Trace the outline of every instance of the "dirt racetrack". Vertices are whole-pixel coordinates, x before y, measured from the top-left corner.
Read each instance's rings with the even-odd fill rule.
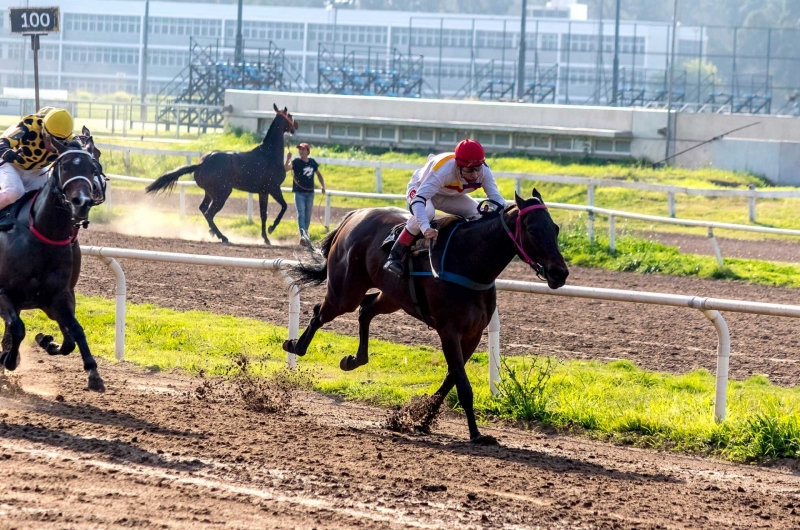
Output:
[[[498,292],[501,319],[501,344],[504,355],[534,353],[569,358],[609,360],[625,358],[647,369],[684,373],[699,368],[715,371],[717,337],[713,327],[698,310],[527,295],[518,293]],[[146,302],[181,310],[195,309],[262,319],[284,325],[288,322],[285,284],[281,278],[270,273],[121,260],[126,273],[129,302]],[[732,337],[731,377],[739,379],[764,373],[775,383],[790,386],[800,383],[800,321],[783,318],[725,313]],[[640,290],[790,304],[800,304],[800,291],[728,281],[716,281],[657,275],[645,275],[572,267],[568,284],[577,285]],[[82,233],[81,244],[191,253],[269,258],[294,257],[301,247],[229,246],[203,242],[125,236],[92,228]],[[438,345],[438,337],[412,317],[400,313],[375,319],[371,336],[401,343]],[[87,257],[78,291],[113,298],[114,286],[112,274],[98,260]],[[301,329],[306,326],[312,306],[322,300],[324,288],[310,289],[302,293]],[[341,317],[325,328],[357,337],[357,321],[354,314]],[[504,278],[535,281],[529,268],[516,261],[502,274]],[[485,341],[478,348],[486,351]]]
[[[300,394],[292,410],[274,414],[255,414],[233,405],[187,399],[186,395],[198,382],[173,374],[152,374],[127,364],[99,363],[109,389],[105,395],[88,392],[76,356],[51,358],[38,352],[24,352],[20,389],[6,386],[0,396],[0,529],[123,528],[284,528],[288,529],[393,528],[525,528],[542,530],[800,528],[800,477],[789,469],[742,466],[512,429],[485,427],[483,431],[499,437],[501,447],[478,447],[464,441],[465,429],[463,418],[444,418],[432,435],[419,437],[395,434],[381,427],[387,412],[314,394]]]

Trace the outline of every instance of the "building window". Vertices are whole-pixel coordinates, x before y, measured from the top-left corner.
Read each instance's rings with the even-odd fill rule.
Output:
[[[220,37],[222,34],[222,23],[220,20],[206,19],[176,18],[168,17],[151,17],[148,26],[148,33],[154,35],[185,35],[197,37]]]
[[[596,139],[595,142],[595,152],[610,153],[614,151],[614,144],[613,140],[601,139]]]
[[[555,143],[555,149],[561,151],[569,151],[573,150],[573,138],[556,138]]]
[[[64,29],[71,31],[86,31],[117,34],[120,33],[127,33],[136,34],[140,33],[140,18],[132,16],[99,15],[85,14],[76,14],[66,13],[64,16]]]
[[[538,149],[544,149],[549,150],[551,145],[550,137],[544,136],[537,136],[534,140],[534,147]]]
[[[128,48],[94,47],[73,46],[69,45],[64,47],[64,62],[86,63],[121,64],[128,64],[132,65],[139,64],[139,50],[135,48]]]
[[[361,127],[352,125],[331,125],[331,137],[346,138],[361,138]]]
[[[622,153],[629,154],[631,151],[631,140],[615,140],[614,151],[618,153]]]
[[[540,37],[541,45],[541,49],[545,51],[554,51],[558,49],[558,34],[541,34]]]

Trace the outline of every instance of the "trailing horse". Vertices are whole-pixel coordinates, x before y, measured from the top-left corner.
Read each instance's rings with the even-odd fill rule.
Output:
[[[147,193],[156,193],[160,191],[171,191],[180,177],[193,172],[198,186],[205,191],[205,196],[199,208],[208,223],[211,234],[217,236],[224,244],[229,240],[222,234],[214,222],[214,217],[222,208],[234,189],[258,194],[262,226],[262,236],[266,244],[271,245],[267,233],[271,234],[280,222],[287,208],[287,204],[283,197],[280,187],[286,176],[284,165],[284,133],[295,133],[297,125],[286,107],[281,111],[274,105],[276,115],[261,144],[249,152],[226,152],[214,151],[204,154],[198,164],[183,166],[163,175],[145,189]],[[266,225],[268,199],[270,195],[279,203],[282,209],[267,232]]]
[[[5,230],[0,232],[0,316],[6,325],[0,362],[5,369],[14,371],[19,363],[19,347],[25,335],[25,326],[19,315],[21,310],[40,309],[59,325],[63,338],[62,345],[54,343],[52,336],[36,335],[36,342],[51,355],[69,355],[78,345],[85,369],[89,374],[88,386],[90,390],[104,391],[104,385],[90,351],[83,329],[75,317],[75,301],[74,288],[80,275],[81,257],[77,236],[80,226],[87,226],[90,209],[105,200],[105,182],[101,166],[93,154],[99,154],[88,131],[85,127],[82,135],[66,145],[53,140],[53,145],[59,155],[49,170],[49,178],[41,190],[30,192],[3,212],[2,218]]]
[[[421,426],[427,428],[450,390],[456,387],[460,404],[466,413],[471,440],[480,443],[497,443],[492,437],[480,435],[474,416],[472,391],[464,366],[475,350],[496,308],[495,280],[517,254],[546,279],[549,286],[554,289],[564,285],[569,272],[557,244],[558,226],[554,224],[539,193],[534,188],[531,199],[524,200],[516,195],[514,204],[493,215],[468,223],[448,222],[439,230],[439,243],[428,256],[408,257],[408,268],[422,275],[400,278],[383,270],[388,251],[381,248],[385,238],[397,225],[406,221],[408,214],[402,210],[391,208],[362,209],[352,212],[322,241],[320,252],[327,260],[322,265],[299,265],[292,270],[300,286],[327,283],[327,293],[322,303],[315,306],[308,326],[299,339],[284,342],[286,352],[304,355],[316,331],[340,315],[359,309],[359,346],[355,356],[349,355],[340,360],[340,368],[349,371],[368,363],[369,324],[375,316],[403,310],[438,331],[448,369],[444,382],[434,396],[434,405]],[[378,293],[366,294],[371,289],[380,289]]]

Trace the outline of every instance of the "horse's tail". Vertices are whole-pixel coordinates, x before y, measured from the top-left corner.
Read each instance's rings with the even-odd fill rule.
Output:
[[[161,176],[152,183],[146,187],[146,193],[156,193],[160,191],[166,190],[167,192],[172,191],[178,179],[182,176],[186,174],[192,173],[199,168],[201,164],[183,166]]]
[[[315,263],[302,263],[291,268],[291,274],[294,279],[294,285],[300,289],[310,286],[316,286],[320,285],[326,281],[328,269],[327,262],[334,239],[347,220],[354,212],[350,212],[344,218],[337,228],[333,230],[323,238],[318,247],[313,249],[314,254],[323,258],[321,259],[315,259]]]

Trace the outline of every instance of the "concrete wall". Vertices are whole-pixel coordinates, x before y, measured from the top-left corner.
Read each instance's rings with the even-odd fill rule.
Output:
[[[713,166],[717,168],[740,171],[748,171],[765,177],[774,184],[785,186],[800,186],[800,142],[786,142],[767,140],[727,139],[712,143]]]
[[[526,104],[495,102],[394,98],[227,90],[226,105],[232,105],[230,124],[252,130],[259,129],[259,120],[266,123],[274,117],[273,103],[289,109],[301,123],[305,121],[438,129],[447,129],[472,134],[490,131],[510,133],[515,137],[523,134],[551,137],[550,148],[540,151],[518,147],[516,139],[507,147],[486,149],[495,152],[518,151],[545,155],[578,154],[582,151],[559,151],[555,147],[557,138],[572,138],[586,146],[585,154],[602,158],[635,158],[653,162],[663,160],[666,150],[665,133],[667,116],[665,111],[652,109]],[[757,124],[675,158],[676,165],[693,168],[712,166],[761,174],[777,184],[800,186],[800,118],[737,114],[705,114],[679,113],[677,119],[674,152],[679,152],[739,127]],[[630,152],[609,153],[595,148],[610,140],[630,142]],[[440,149],[438,141],[432,144],[406,145],[399,136],[395,141],[380,144],[389,146]]]

